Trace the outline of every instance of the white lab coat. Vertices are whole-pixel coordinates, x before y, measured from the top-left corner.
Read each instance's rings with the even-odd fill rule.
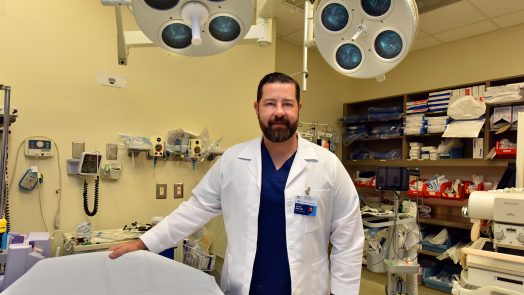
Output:
[[[285,208],[287,249],[291,275],[292,294],[301,295],[326,295],[330,292],[336,295],[359,294],[359,288],[364,237],[357,193],[348,173],[335,155],[325,149],[299,137],[298,148],[287,181],[285,191]],[[251,141],[237,145],[227,150],[193,190],[192,197],[151,230],[145,233],[141,238],[150,251],[159,252],[184,238],[222,212],[228,239],[228,243],[222,276],[222,288],[226,294],[237,295],[248,295],[257,245],[257,230],[261,180],[261,137]],[[304,195],[306,188],[310,188],[310,195],[319,197],[316,217],[294,214],[294,201],[298,195]],[[328,260],[328,247],[330,241],[332,245],[331,254]]]

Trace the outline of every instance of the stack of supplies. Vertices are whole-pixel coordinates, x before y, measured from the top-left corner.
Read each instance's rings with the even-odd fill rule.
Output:
[[[424,159],[437,160],[438,158],[437,147],[433,146],[423,146],[425,147],[421,147],[421,158]]]
[[[427,123],[427,132],[430,133],[442,133],[445,131],[446,127],[449,122],[449,116],[438,116],[434,117],[426,117]]]
[[[501,86],[490,87],[486,88],[485,94],[485,104],[492,104],[511,103],[524,101],[524,83],[515,83],[513,84],[509,84]]]
[[[424,114],[416,114],[412,115],[406,116],[406,121],[404,130],[404,134],[407,135],[417,135],[426,134],[427,129],[426,126],[426,122]]]
[[[452,95],[452,91],[450,90],[444,90],[446,91],[433,92],[429,94],[428,103],[428,113],[445,112],[447,111],[449,101]]]
[[[373,127],[370,132],[370,137],[375,138],[385,138],[397,136],[401,136],[402,134],[402,124],[400,123],[391,123],[385,125]]]
[[[388,121],[401,119],[403,114],[402,111],[402,106],[393,106],[389,107],[369,107],[368,110],[368,120],[371,121]]]
[[[342,118],[341,121],[346,124],[352,124],[356,123],[368,121],[367,120],[368,115],[367,114],[363,115],[351,114],[352,115],[348,115]]]
[[[425,146],[424,145],[423,143],[415,142],[411,142],[409,143],[410,147],[409,154],[409,159],[421,159],[421,147]]]
[[[367,126],[365,125],[356,125],[354,126],[349,126],[344,128],[344,145],[347,146],[351,145],[354,142],[369,135],[369,130]]]
[[[428,100],[426,99],[422,100],[421,100],[409,102],[406,103],[406,113],[409,114],[423,113],[427,111],[428,109]]]

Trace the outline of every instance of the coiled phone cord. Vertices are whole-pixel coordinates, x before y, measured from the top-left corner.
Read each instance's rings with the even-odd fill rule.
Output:
[[[84,211],[87,215],[91,217],[96,215],[98,209],[99,191],[99,176],[97,176],[95,180],[94,202],[93,210],[91,211],[89,210],[88,205],[88,195],[87,197],[88,191],[88,187],[87,180],[88,179],[84,178],[84,186],[83,195],[84,201],[83,203]]]

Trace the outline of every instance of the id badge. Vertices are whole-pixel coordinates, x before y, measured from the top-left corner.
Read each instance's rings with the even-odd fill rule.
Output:
[[[318,201],[317,197],[309,195],[305,195],[301,196],[297,196],[295,201],[294,212],[296,214],[311,216],[316,216]]]

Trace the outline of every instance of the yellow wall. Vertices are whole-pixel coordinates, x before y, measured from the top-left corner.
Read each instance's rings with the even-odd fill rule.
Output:
[[[227,147],[260,134],[252,104],[256,97],[256,87],[260,78],[275,69],[275,46],[260,48],[255,45],[243,44],[216,56],[201,58],[192,58],[171,54],[159,48],[131,48],[128,66],[117,66],[115,17],[113,8],[101,6],[100,1],[78,1],[56,0],[28,2],[9,0],[0,2],[0,83],[12,86],[12,105],[19,109],[18,121],[11,126],[9,149],[9,177],[14,180],[10,198],[10,212],[13,230],[24,232],[44,230],[39,209],[39,195],[37,190],[22,194],[17,187],[22,173],[36,161],[19,154],[17,171],[13,173],[16,151],[24,138],[35,135],[52,137],[58,145],[61,159],[63,190],[61,222],[63,231],[71,232],[75,225],[87,219],[82,207],[82,182],[79,177],[66,175],[66,159],[71,157],[71,141],[85,141],[87,151],[98,150],[105,154],[105,143],[117,143],[119,133],[144,136],[161,135],[178,128],[199,132],[206,126],[213,140],[223,136],[222,146]],[[185,199],[189,198],[191,190],[205,172],[206,164],[193,171],[191,165],[172,161],[159,163],[154,171],[151,161],[142,162],[137,159],[134,166],[122,148],[118,161],[123,164],[122,178],[117,182],[101,181],[99,213],[91,219],[97,229],[119,228],[134,221],[148,223],[152,216],[165,216],[181,203],[173,198],[173,182],[185,182]],[[52,224],[57,205],[56,191],[58,180],[57,156],[38,160],[38,167],[44,175],[44,182],[41,187],[41,203],[48,229],[52,232]],[[97,72],[111,73],[127,77],[127,89],[117,89],[95,85]],[[168,200],[155,200],[155,183],[168,182]],[[93,186],[92,181],[89,187],[90,208],[93,200]]]

